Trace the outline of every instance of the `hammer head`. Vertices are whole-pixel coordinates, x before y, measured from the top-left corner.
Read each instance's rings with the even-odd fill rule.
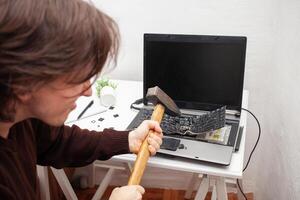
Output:
[[[157,86],[153,87],[148,89],[146,97],[148,101],[154,104],[155,105],[159,103],[163,105],[164,105],[166,113],[173,116],[180,115],[181,115],[181,113],[179,109],[173,100],[164,92]]]

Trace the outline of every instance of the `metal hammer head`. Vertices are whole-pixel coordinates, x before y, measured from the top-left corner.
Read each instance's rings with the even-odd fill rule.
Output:
[[[149,88],[146,96],[147,100],[155,105],[159,103],[165,106],[165,112],[170,115],[181,115],[181,113],[179,109],[173,100],[164,92],[157,86],[154,87],[150,88]]]

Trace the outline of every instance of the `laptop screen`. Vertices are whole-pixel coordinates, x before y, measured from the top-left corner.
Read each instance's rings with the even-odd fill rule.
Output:
[[[189,109],[211,110],[222,105],[226,105],[227,109],[241,111],[244,73],[245,63],[246,41],[246,37],[230,36],[213,36],[191,35],[157,34],[144,34],[144,98],[149,87],[158,86],[172,98],[180,108]],[[147,104],[145,97],[143,102]]]

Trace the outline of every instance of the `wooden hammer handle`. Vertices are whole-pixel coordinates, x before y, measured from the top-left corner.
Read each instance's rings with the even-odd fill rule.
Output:
[[[138,185],[140,182],[147,164],[147,162],[150,156],[150,153],[148,149],[148,144],[147,140],[150,133],[151,134],[155,133],[154,131],[150,130],[147,137],[146,138],[143,142],[139,150],[134,166],[133,170],[128,182],[128,185]],[[165,108],[163,105],[159,104],[156,105],[151,117],[151,120],[154,120],[160,123],[163,117]]]

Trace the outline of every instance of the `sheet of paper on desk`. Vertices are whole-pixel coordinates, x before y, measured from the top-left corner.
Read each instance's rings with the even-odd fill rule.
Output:
[[[85,112],[80,118],[79,120],[82,119],[99,114],[104,112],[107,111],[108,108],[105,107],[101,105],[99,99],[97,98],[81,98],[77,100],[76,103],[78,107],[70,113],[65,123],[67,124],[70,123],[77,121],[77,119],[80,113],[84,110],[85,106],[87,106],[92,99],[94,102],[91,107],[88,108]]]

